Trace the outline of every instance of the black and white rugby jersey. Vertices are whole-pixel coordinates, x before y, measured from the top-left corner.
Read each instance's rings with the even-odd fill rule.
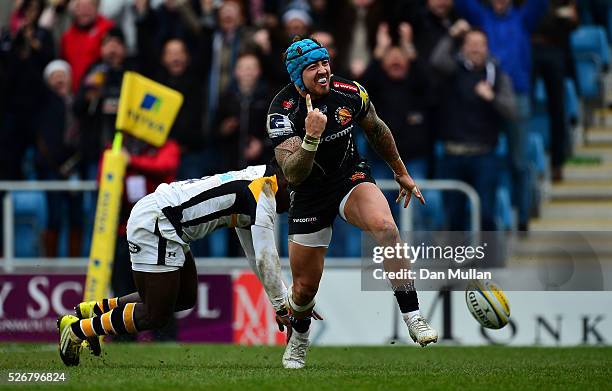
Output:
[[[298,185],[291,185],[291,189],[297,192],[312,193],[343,179],[358,162],[362,160],[355,144],[353,133],[354,127],[369,111],[370,102],[368,94],[364,87],[353,81],[332,74],[330,91],[326,96],[313,101],[313,107],[318,109],[328,117],[326,127],[321,137],[321,142],[316,153],[312,170],[310,174],[305,181]],[[305,119],[307,115],[307,110],[305,100],[297,91],[293,84],[288,84],[277,94],[270,104],[267,121],[267,129],[269,137],[275,147],[290,138],[296,136],[303,138],[305,134]]]
[[[251,166],[239,171],[232,171],[207,177],[182,181],[159,185],[153,194],[157,204],[163,215],[159,218],[159,230],[163,237],[185,244],[203,237],[218,228],[231,227],[245,228],[255,224],[273,229],[276,216],[275,194],[278,190],[277,178],[271,165]],[[267,183],[269,187],[263,187]]]

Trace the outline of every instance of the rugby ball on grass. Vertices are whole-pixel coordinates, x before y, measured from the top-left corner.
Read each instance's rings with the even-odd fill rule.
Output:
[[[491,329],[501,329],[509,322],[510,310],[507,298],[502,290],[493,282],[489,280],[473,280],[468,283],[465,293],[467,307],[473,316],[483,327]]]

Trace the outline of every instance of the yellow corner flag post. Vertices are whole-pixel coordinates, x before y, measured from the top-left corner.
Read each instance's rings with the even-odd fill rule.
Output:
[[[84,300],[99,300],[107,296],[109,283],[112,271],[119,214],[123,189],[125,171],[127,164],[127,156],[121,153],[122,134],[117,132],[113,145],[113,149],[105,151],[103,156],[102,169],[92,240],[84,296]]]
[[[109,284],[111,279],[121,202],[128,157],[121,152],[123,136],[121,132],[117,132],[113,141],[113,148],[104,152],[92,240],[84,296],[85,301],[107,298]],[[116,128],[157,147],[162,146],[165,142],[183,101],[183,97],[180,93],[133,72],[124,72],[116,123]]]

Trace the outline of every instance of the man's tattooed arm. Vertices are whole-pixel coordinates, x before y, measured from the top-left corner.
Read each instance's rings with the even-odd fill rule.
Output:
[[[316,152],[310,152],[301,147],[302,141],[300,137],[295,136],[278,145],[275,149],[275,155],[277,161],[289,183],[293,185],[297,185],[303,182],[309,175],[312,169]]]
[[[359,124],[363,129],[369,143],[377,153],[392,169],[396,176],[403,175],[407,172],[398,152],[393,136],[388,126],[378,116],[373,105],[370,101],[370,107],[368,112],[365,117],[361,120]]]

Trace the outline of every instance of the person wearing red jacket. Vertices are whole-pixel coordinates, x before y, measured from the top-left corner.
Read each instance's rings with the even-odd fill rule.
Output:
[[[61,39],[61,57],[71,65],[73,73],[72,84],[72,90],[74,94],[77,91],[82,78],[89,67],[94,63],[100,59],[100,49],[104,38],[108,30],[114,26],[113,22],[98,14],[98,10],[99,0],[75,0],[72,10],[73,14],[73,22],[69,29],[64,33]]]

